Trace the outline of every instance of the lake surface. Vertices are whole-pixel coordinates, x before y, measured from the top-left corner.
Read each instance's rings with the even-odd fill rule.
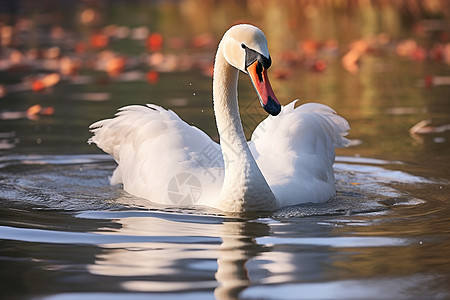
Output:
[[[5,45],[1,55],[0,83],[5,92],[0,103],[0,299],[371,299],[450,299],[450,130],[450,69],[443,56],[436,60],[431,49],[449,45],[439,26],[417,33],[413,25],[398,18],[397,8],[359,5],[343,13],[339,8],[272,6],[266,20],[256,7],[221,4],[217,7],[182,1],[151,6],[135,4],[125,8],[117,4],[108,9],[75,5],[44,12],[24,7],[23,20],[33,20],[33,27],[24,21],[16,44]],[[129,104],[154,103],[173,110],[189,123],[202,129],[217,140],[211,101],[211,78],[209,74],[217,41],[225,29],[244,16],[266,32],[273,60],[269,74],[275,93],[284,105],[298,97],[302,103],[319,102],[329,105],[350,122],[352,146],[337,150],[336,171],[337,197],[324,204],[306,204],[269,213],[230,215],[205,207],[164,206],[127,194],[118,186],[110,186],[108,178],[116,167],[114,161],[95,147],[87,145],[90,123],[112,116],[119,107]],[[247,135],[265,117],[248,78],[241,73],[239,92],[242,119]],[[365,39],[356,65],[345,65],[342,58],[351,51],[353,41],[370,34],[372,29],[378,40]],[[99,41],[91,37],[111,24],[124,27],[108,36],[109,43],[97,49]],[[303,24],[283,19],[296,8],[309,17]],[[77,71],[64,73],[63,56],[82,62]],[[165,43],[148,45],[146,28],[161,33]],[[31,49],[48,49],[58,47],[61,53],[52,58],[51,53],[31,58]],[[400,45],[411,40],[423,46],[404,56]],[[328,32],[317,21],[333,15],[336,30]],[[194,19],[192,9],[200,10],[216,22]],[[107,59],[112,53],[113,58],[127,55],[123,69]],[[381,24],[373,30],[366,16],[379,17]],[[178,32],[173,24],[176,17],[181,17],[186,26]],[[71,10],[80,16],[80,25],[67,17]],[[314,42],[308,46],[299,43],[301,35]],[[291,28],[290,34],[279,34],[283,28]],[[13,54],[15,49],[23,55],[21,61]],[[339,36],[344,28],[351,28],[346,36]],[[87,49],[81,52],[79,41],[84,41]],[[277,28],[268,20],[279,20]],[[352,24],[354,15],[363,16]]]

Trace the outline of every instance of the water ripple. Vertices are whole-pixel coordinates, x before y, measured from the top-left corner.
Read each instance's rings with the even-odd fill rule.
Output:
[[[261,245],[271,246],[278,245],[306,245],[325,246],[337,248],[369,247],[382,247],[405,246],[411,243],[409,240],[400,238],[380,237],[304,237],[300,238],[298,237],[292,238],[267,236],[256,238],[256,242]]]
[[[40,243],[63,244],[85,244],[98,245],[124,243],[162,243],[181,244],[204,243],[220,243],[220,238],[201,236],[141,236],[110,234],[105,235],[96,233],[72,232],[46,230],[29,228],[19,228],[7,226],[0,226],[0,239]]]

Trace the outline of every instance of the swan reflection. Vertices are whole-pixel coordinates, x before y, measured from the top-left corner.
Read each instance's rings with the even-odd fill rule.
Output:
[[[87,267],[91,274],[106,276],[119,276],[124,278],[121,282],[121,287],[126,290],[144,292],[162,292],[191,291],[204,289],[209,290],[214,289],[214,294],[217,299],[235,299],[239,293],[251,284],[250,275],[245,265],[254,258],[264,252],[264,246],[256,244],[255,238],[268,235],[270,227],[266,224],[251,221],[227,220],[212,217],[210,223],[181,222],[173,218],[147,217],[139,216],[137,217],[123,217],[111,220],[115,226],[120,225],[118,229],[100,228],[95,232],[106,235],[137,236],[148,238],[148,242],[122,242],[100,245],[102,250],[95,258],[95,263]],[[258,277],[262,274],[254,274]]]
[[[251,284],[251,276],[247,269],[246,264],[264,251],[264,246],[256,244],[255,238],[268,235],[270,227],[266,224],[250,221],[226,220],[211,217],[211,223],[181,222],[169,217],[170,218],[150,217],[123,217],[111,220],[116,225],[120,225],[118,229],[100,228],[96,233],[126,236],[139,236],[148,238],[148,242],[121,242],[101,245],[102,251],[96,255],[94,264],[88,266],[89,273],[96,275],[122,277],[121,288],[131,291],[142,292],[167,292],[207,290],[214,290],[214,294],[217,299],[232,299],[237,298],[239,293]]]

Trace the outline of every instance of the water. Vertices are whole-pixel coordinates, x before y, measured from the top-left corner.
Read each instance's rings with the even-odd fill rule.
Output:
[[[87,128],[93,121],[112,116],[118,107],[133,103],[155,103],[174,110],[184,119],[217,138],[211,106],[211,78],[199,71],[198,66],[212,61],[215,45],[200,49],[164,47],[163,52],[196,57],[195,69],[160,71],[157,83],[147,82],[147,67],[131,64],[118,76],[106,75],[105,71],[84,67],[75,75],[62,76],[59,83],[42,91],[12,92],[11,88],[30,74],[41,74],[39,69],[0,70],[0,82],[8,89],[0,104],[0,299],[164,299],[450,299],[450,207],[449,203],[450,173],[449,131],[444,129],[450,124],[449,89],[445,84],[425,86],[426,75],[438,76],[441,84],[449,74],[448,64],[430,59],[419,61],[397,55],[394,47],[411,34],[407,26],[399,32],[380,27],[393,37],[389,44],[380,45],[360,58],[360,69],[355,75],[342,67],[340,58],[345,54],[348,44],[341,44],[338,54],[323,48],[317,55],[328,64],[324,72],[312,71],[307,62],[297,62],[294,68],[286,69],[285,51],[296,47],[297,34],[325,41],[329,37],[313,19],[318,14],[333,14],[338,29],[347,26],[354,14],[377,15],[380,8],[361,5],[346,13],[307,9],[310,18],[290,33],[289,39],[259,17],[255,7],[220,6],[231,16],[224,17],[219,9],[196,6],[195,1],[156,5],[156,13],[136,4],[125,9],[118,3],[104,13],[104,24],[85,24],[67,31],[70,38],[84,40],[92,28],[115,23],[135,27],[145,25],[161,31],[164,37],[180,37],[167,20],[183,15],[187,24],[182,36],[192,36],[210,29],[214,41],[234,19],[247,16],[266,31],[274,62],[269,74],[274,89],[283,105],[299,96],[302,102],[317,101],[330,105],[351,122],[353,146],[339,150],[335,166],[338,193],[335,199],[320,205],[306,204],[273,212],[229,215],[206,207],[184,208],[160,205],[128,194],[119,187],[107,184],[115,165],[111,158],[86,142],[90,135]],[[264,116],[247,78],[241,75],[239,95],[244,127],[248,135]],[[144,42],[130,38],[113,40],[108,47],[128,54],[128,61],[146,61]],[[294,25],[278,17],[293,11],[293,7],[271,6],[270,19],[278,19],[280,28]],[[214,27],[189,16],[192,6],[215,17]],[[54,108],[54,114],[27,115],[24,110],[35,104]],[[431,119],[427,132],[410,133],[409,129],[419,121]],[[385,6],[382,15],[387,23],[400,22],[391,6]],[[65,55],[73,55],[70,46],[50,39],[42,48],[57,44]],[[96,58],[101,49],[78,54],[84,62]],[[419,37],[428,45],[438,42],[432,33]],[[139,11],[160,16],[145,24]],[[371,29],[363,18],[358,21],[365,32]],[[16,48],[23,50],[37,46],[31,42]],[[40,26],[44,37],[52,22]],[[349,30],[349,38],[358,37],[361,32]],[[64,28],[74,26],[65,21]]]
[[[431,190],[447,187],[424,178],[384,168],[388,162],[340,157],[336,167],[339,193],[336,199],[324,204],[286,208],[271,214],[261,214],[228,216],[207,208],[164,207],[126,194],[118,187],[109,186],[107,180],[114,167],[114,162],[105,155],[5,156],[1,171],[2,199],[0,228],[2,292],[3,296],[54,299],[98,298],[161,299],[179,297],[190,299],[232,298],[255,299],[409,299],[414,298],[445,299],[449,296],[448,252],[450,245],[448,237],[449,208],[445,201],[434,198],[415,198],[413,193],[405,192],[413,186]]]

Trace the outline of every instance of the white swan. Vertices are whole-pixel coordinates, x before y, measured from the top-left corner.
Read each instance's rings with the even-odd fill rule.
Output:
[[[139,106],[134,105],[121,108],[114,118],[96,122],[90,126],[93,135],[89,141],[113,156],[118,165],[111,179],[112,184],[122,183],[125,190],[131,194],[164,204],[191,205],[206,205],[230,212],[255,211],[272,211],[285,206],[308,202],[324,202],[336,195],[333,167],[335,155],[334,148],[344,146],[349,142],[345,137],[349,128],[348,122],[327,106],[319,104],[307,104],[294,108],[295,101],[282,108],[274,94],[267,77],[267,70],[271,63],[266,39],[261,30],[251,25],[242,24],[231,27],[224,35],[218,47],[214,66],[213,93],[214,110],[220,139],[220,145],[213,141],[201,130],[182,121],[174,112],[155,105]],[[239,113],[237,94],[238,74],[240,70],[249,75],[264,109],[273,116],[269,116],[258,125],[248,143],[245,137]]]

